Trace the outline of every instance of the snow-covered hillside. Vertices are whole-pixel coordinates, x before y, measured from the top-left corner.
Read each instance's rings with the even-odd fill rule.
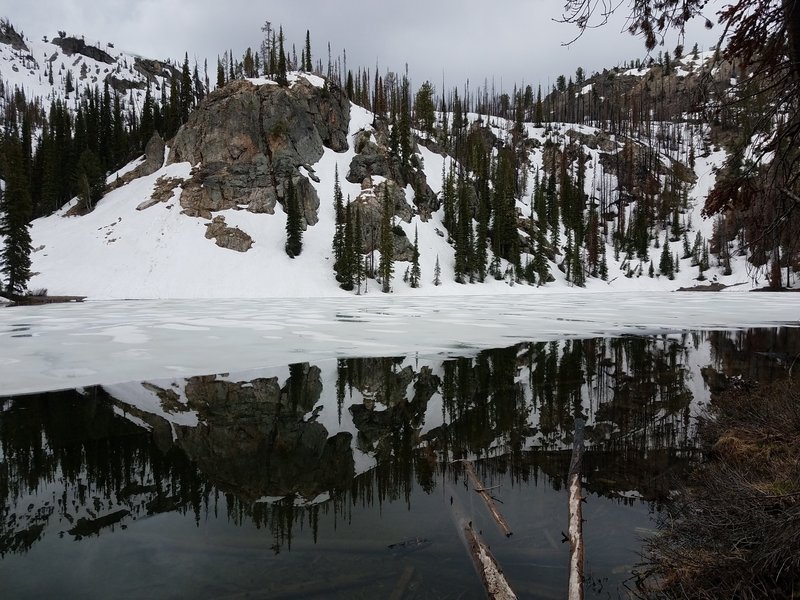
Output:
[[[254,241],[252,248],[242,253],[219,247],[204,235],[208,219],[181,214],[180,187],[174,187],[172,198],[142,209],[158,182],[168,179],[187,181],[193,164],[171,164],[108,193],[87,216],[66,216],[71,205],[51,216],[34,221],[32,232],[34,250],[31,289],[47,289],[50,294],[84,295],[94,299],[135,298],[286,297],[340,296],[353,293],[340,290],[334,277],[332,243],[335,221],[333,199],[335,171],[346,173],[355,154],[355,135],[372,130],[373,114],[355,105],[350,105],[349,150],[338,153],[326,147],[322,158],[310,168],[315,175],[309,179],[320,197],[319,222],[307,228],[303,237],[303,253],[290,259],[283,250],[286,239],[286,214],[278,204],[275,214],[259,214],[234,208],[213,214],[225,218],[226,225],[247,233]],[[411,263],[397,261],[392,287],[394,295],[533,293],[570,287],[563,272],[551,261],[548,267],[555,280],[540,288],[506,278],[473,285],[456,283],[453,276],[455,257],[443,223],[443,208],[426,220],[416,213],[409,223],[396,221],[410,239],[418,232],[423,285],[415,290],[403,278]],[[592,290],[672,290],[697,284],[698,269],[683,258],[674,279],[648,275],[648,261],[615,259],[613,247],[607,244],[608,279],[588,278],[585,287]],[[545,128],[526,124],[527,138],[539,141],[530,152],[529,187],[516,203],[520,218],[530,215],[534,170],[542,168],[545,141],[559,143],[566,138],[600,133],[591,127],[568,124],[550,124]],[[715,168],[724,160],[724,152],[698,153],[695,169],[698,177],[689,194],[690,211],[683,219],[694,229],[687,234],[693,239],[697,230],[710,239],[713,223],[702,219],[700,211],[706,193],[713,184]],[[453,160],[419,145],[419,156],[432,191],[440,195],[443,168]],[[743,290],[752,286],[743,257],[733,255],[731,276],[722,276],[722,270],[712,267],[706,274],[708,280]],[[615,179],[601,168],[598,149],[587,148],[586,194],[593,197],[602,178]],[[492,130],[501,139],[508,136],[512,123],[491,116],[488,120]],[[345,197],[357,198],[363,186],[340,180]],[[296,74],[292,81],[305,79],[317,86],[323,84],[318,77]],[[441,265],[441,286],[433,285],[436,261]],[[380,285],[369,279],[366,294],[379,294]],[[672,255],[681,255],[681,241],[670,242]],[[414,193],[410,186],[406,190],[406,199],[413,209]],[[659,250],[652,248],[649,260],[657,262]],[[272,85],[267,80],[257,80],[255,84]],[[473,114],[468,118],[475,122],[482,117]],[[374,264],[378,264],[378,251],[374,252]],[[532,257],[523,254],[523,264]]]
[[[0,57],[0,77],[1,89],[13,94],[15,90],[23,91],[28,102],[38,100],[46,111],[52,101],[61,100],[70,108],[75,108],[84,90],[102,89],[106,81],[133,106],[140,108],[148,81],[157,91],[163,86],[169,87],[169,77],[177,69],[167,61],[151,60],[116,49],[112,43],[86,40],[81,36],[75,37],[65,32],[54,32],[39,39],[31,39],[13,30],[13,24],[3,24],[4,34],[0,34]],[[5,100],[0,93],[0,104]]]

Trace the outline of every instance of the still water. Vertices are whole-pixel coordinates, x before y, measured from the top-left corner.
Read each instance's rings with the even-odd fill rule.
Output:
[[[463,522],[468,519],[490,547],[514,591],[522,598],[564,598],[568,576],[566,479],[576,418],[587,419],[584,467],[587,598],[626,597],[646,539],[654,533],[664,501],[701,455],[694,440],[697,415],[735,377],[766,381],[784,371],[800,352],[800,329],[774,328],[643,337],[603,338],[530,343],[484,351],[470,358],[389,357],[297,363],[268,370],[92,387],[0,399],[0,582],[3,598],[427,598],[483,598],[484,592],[463,541]],[[505,538],[491,518],[458,459],[469,459],[514,533]]]

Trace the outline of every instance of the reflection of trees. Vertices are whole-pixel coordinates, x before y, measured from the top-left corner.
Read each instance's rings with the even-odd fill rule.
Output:
[[[713,391],[721,391],[728,388],[730,378],[741,378],[745,380],[767,382],[774,380],[778,375],[782,376],[791,365],[800,365],[800,339],[795,328],[784,327],[780,328],[708,332],[704,337],[711,349],[712,367],[703,371],[704,378]]]
[[[417,362],[407,358],[342,359],[336,366],[336,385],[324,390],[322,370],[307,364],[290,365],[287,376],[234,381],[222,376],[194,377],[178,384],[145,383],[142,388],[156,397],[163,413],[149,412],[121,395],[115,399],[101,389],[36,395],[22,399],[0,401],[0,492],[5,500],[0,522],[0,552],[24,552],[51,529],[78,537],[108,531],[153,514],[177,511],[201,520],[220,511],[236,524],[251,523],[272,535],[276,552],[289,543],[298,527],[310,527],[315,537],[320,517],[328,512],[347,517],[352,509],[401,499],[409,503],[415,483],[426,492],[434,491],[438,468],[456,457],[479,458],[481,476],[509,472],[522,482],[544,475],[551,486],[561,487],[577,415],[587,419],[586,486],[594,493],[656,499],[670,488],[672,472],[680,473],[691,454],[689,356],[708,339],[717,368],[763,374],[773,355],[798,353],[797,329],[645,338],[595,339],[525,344],[482,352],[475,357]],[[353,450],[373,458],[375,466],[357,475]],[[343,431],[327,430],[319,413],[334,410]],[[191,411],[198,416],[194,427],[168,418]]]

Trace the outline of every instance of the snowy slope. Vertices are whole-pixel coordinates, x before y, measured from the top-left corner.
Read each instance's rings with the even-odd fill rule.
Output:
[[[15,49],[12,45],[0,43],[0,80],[7,91],[12,92],[16,89],[23,91],[28,101],[39,99],[47,111],[52,101],[64,101],[68,109],[76,109],[78,100],[85,91],[97,88],[102,91],[106,78],[127,82],[120,90],[126,87],[123,95],[126,100],[139,110],[144,98],[144,91],[148,78],[142,71],[136,68],[136,62],[140,57],[132,53],[117,50],[111,43],[80,39],[86,44],[110,56],[112,63],[103,62],[79,53],[68,54],[48,36],[35,40],[23,37],[28,50]],[[163,86],[169,87],[169,79],[159,75],[149,78],[157,91]],[[74,88],[72,92],[67,91],[68,73]],[[48,78],[52,69],[52,84]],[[0,94],[0,106],[4,100]]]
[[[109,193],[90,215],[66,218],[63,211],[34,222],[32,232],[34,249],[31,289],[47,288],[50,294],[84,295],[94,299],[142,298],[309,297],[349,295],[339,288],[333,276],[331,243],[334,231],[333,187],[335,169],[346,174],[354,154],[352,139],[360,130],[372,128],[373,114],[351,104],[350,149],[340,154],[328,149],[313,168],[320,181],[313,183],[321,200],[319,222],[304,233],[302,254],[292,260],[284,253],[286,217],[279,205],[274,215],[250,213],[244,210],[220,211],[228,226],[240,228],[254,239],[254,246],[243,254],[219,247],[204,237],[207,220],[181,215],[178,187],[170,200],[140,211],[136,207],[149,198],[156,181],[162,177],[189,178],[190,164],[171,165]],[[441,209],[425,223],[416,215],[410,224],[399,223],[411,240],[418,230],[421,256],[422,287],[414,290],[402,280],[409,263],[396,262],[392,293],[406,295],[455,294],[540,293],[569,287],[562,272],[552,262],[549,269],[557,280],[541,288],[489,278],[484,284],[464,285],[453,282],[454,250],[445,240]],[[643,276],[627,278],[622,260],[615,262],[613,249],[608,245],[609,281],[588,277],[586,287],[591,290],[672,290],[696,284],[697,270],[685,259],[674,279],[646,277],[647,264],[642,265]],[[692,192],[695,208],[690,220],[708,237],[713,225],[700,217],[701,203],[714,181],[714,168],[725,158],[721,152],[697,160],[698,180]],[[451,160],[421,147],[421,157],[433,192],[440,193],[442,165]],[[742,258],[734,259],[733,274],[725,278],[713,268],[707,274],[710,280],[747,289],[751,284]],[[550,130],[527,125],[528,137],[543,140],[576,128],[591,135],[595,129],[566,124],[551,126]],[[355,198],[362,189],[340,177],[344,197]],[[492,117],[493,132],[502,137],[510,128],[510,123]],[[530,215],[530,188],[517,203],[519,214]],[[437,257],[442,269],[442,286],[431,284]],[[531,155],[532,169],[542,165],[541,149]],[[379,284],[369,280],[367,294],[379,293]],[[595,178],[591,165],[587,170],[587,189]],[[595,164],[597,151],[588,149],[589,165]],[[681,253],[680,242],[673,242],[672,253]],[[651,251],[651,260],[657,261],[658,250]],[[406,192],[410,203],[414,196],[410,188]]]

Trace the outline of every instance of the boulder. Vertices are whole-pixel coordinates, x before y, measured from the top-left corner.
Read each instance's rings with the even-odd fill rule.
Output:
[[[236,227],[230,227],[226,225],[224,216],[219,215],[213,218],[212,222],[206,225],[207,228],[205,236],[208,239],[215,239],[217,245],[221,247],[241,252],[245,252],[251,248],[254,241],[248,234]]]

